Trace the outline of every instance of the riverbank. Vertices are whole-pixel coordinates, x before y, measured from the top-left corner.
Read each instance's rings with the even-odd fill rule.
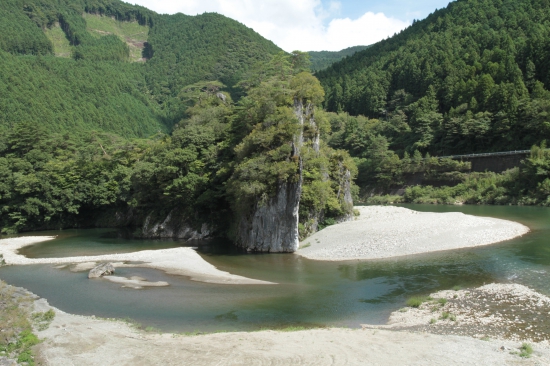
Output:
[[[550,349],[547,343],[532,344],[534,351],[531,358],[520,358],[519,354],[522,343],[515,341],[498,339],[482,340],[464,336],[431,334],[426,332],[399,331],[382,329],[347,329],[333,328],[292,331],[268,331],[208,334],[204,335],[162,334],[140,330],[122,321],[98,319],[91,317],[71,315],[54,308],[56,317],[48,329],[36,333],[46,340],[35,348],[37,365],[91,365],[106,364],[129,365],[176,365],[185,364],[208,365],[258,365],[269,364],[292,365],[362,365],[366,364],[387,365],[401,364],[414,365],[538,365],[550,364]],[[35,302],[35,311],[45,312],[51,308],[43,298]]]
[[[391,314],[387,324],[375,328],[405,331],[424,332],[445,335],[459,335],[468,336],[480,339],[508,339],[520,342],[535,342],[550,345],[550,298],[525,286],[517,284],[490,284],[478,288],[459,290],[447,290],[434,293],[425,298],[419,297],[409,304],[413,306],[404,308]]]
[[[516,222],[486,217],[478,217],[457,212],[447,213],[437,213],[419,212],[401,207],[387,206],[357,206],[360,214],[355,220],[330,226],[309,237],[300,244],[301,249],[296,253],[309,259],[333,261],[367,259],[380,259],[493,244],[515,238],[524,235],[530,231],[528,227]]]
[[[158,269],[170,274],[186,276],[195,281],[220,284],[257,285],[274,284],[270,282],[257,280],[235,275],[220,270],[204,260],[194,249],[185,247],[169,249],[151,250],[129,253],[94,256],[86,256],[59,258],[28,258],[22,255],[18,254],[18,250],[25,246],[55,239],[55,237],[47,236],[10,238],[0,240],[0,253],[3,257],[7,265],[51,264],[73,266],[72,271],[83,271],[91,269],[96,263],[105,262],[113,262],[114,267],[140,267]],[[127,284],[136,285],[135,280],[128,279]]]

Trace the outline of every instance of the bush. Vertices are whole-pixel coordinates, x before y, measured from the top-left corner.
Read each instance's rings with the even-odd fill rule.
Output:
[[[416,296],[409,298],[406,303],[408,307],[419,308],[422,304],[430,298],[423,296]]]
[[[523,343],[521,347],[520,348],[520,352],[519,356],[525,358],[530,358],[533,352],[533,349],[531,345],[527,343]]]
[[[366,203],[370,205],[381,205],[396,204],[403,203],[404,201],[404,197],[400,196],[388,195],[384,195],[386,196],[375,196],[367,198]]]

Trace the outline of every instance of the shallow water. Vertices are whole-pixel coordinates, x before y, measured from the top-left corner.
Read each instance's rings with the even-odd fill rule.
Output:
[[[550,296],[550,283],[547,279],[550,268],[550,209],[525,207],[405,205],[419,211],[444,212],[457,211],[475,215],[496,217],[522,222],[534,230],[530,234],[504,243],[483,247],[412,256],[388,260],[340,262],[317,262],[289,254],[249,255],[226,249],[224,243],[196,243],[203,258],[222,270],[244,276],[279,283],[273,286],[250,285],[246,286],[206,284],[192,281],[184,277],[167,275],[158,270],[121,268],[116,273],[127,277],[137,275],[152,281],[168,281],[170,287],[139,290],[123,288],[116,284],[101,280],[87,280],[87,272],[74,273],[66,269],[56,269],[51,265],[0,267],[0,278],[11,284],[24,287],[49,300],[52,305],[71,313],[107,317],[130,318],[142,324],[174,332],[236,330],[250,330],[300,325],[305,326],[335,326],[358,327],[361,323],[383,324],[391,312],[402,307],[408,297],[460,285],[464,287],[494,282],[510,282],[523,284]],[[154,248],[166,248],[187,245],[177,241],[129,240],[120,238],[111,230],[63,231],[58,239],[26,248],[23,254],[33,257],[46,257],[118,253]]]

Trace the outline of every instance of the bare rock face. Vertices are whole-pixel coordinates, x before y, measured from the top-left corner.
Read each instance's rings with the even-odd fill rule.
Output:
[[[16,361],[5,356],[0,356],[0,366],[17,366],[17,362]]]
[[[292,157],[299,160],[298,177],[298,182],[289,181],[279,182],[276,194],[265,202],[257,202],[251,213],[240,218],[236,241],[238,245],[250,251],[269,252],[275,253],[280,252],[295,252],[299,246],[299,233],[298,229],[299,219],[299,206],[303,180],[302,172],[301,151],[304,141],[303,129],[294,137],[292,143]],[[294,111],[301,126],[307,123],[315,125],[313,118],[313,106],[309,103],[305,108],[302,101],[295,99],[294,104]]]
[[[112,275],[115,271],[115,270],[114,266],[110,263],[105,263],[97,266],[90,270],[88,277],[89,279],[94,278],[98,278],[104,276]]]
[[[146,218],[141,230],[142,237],[147,238],[174,238],[188,240],[200,240],[208,238],[212,235],[212,230],[209,225],[203,224],[200,229],[195,229],[188,224],[185,219],[171,212],[163,221],[152,220],[150,215]]]
[[[280,184],[276,196],[270,199],[267,204],[257,204],[256,208],[250,216],[240,221],[238,242],[248,251],[271,252],[295,252],[298,248],[299,244],[298,221],[298,210],[302,184],[301,180],[295,183],[287,182]]]
[[[297,181],[290,181],[279,182],[276,194],[265,202],[257,202],[251,212],[239,219],[236,238],[236,244],[250,251],[269,252],[295,252],[299,246],[299,214],[298,216],[303,181],[301,152],[306,144],[312,147],[315,153],[320,154],[320,133],[314,118],[314,104],[295,98],[294,103],[294,113],[299,123],[302,127],[298,133],[293,136],[291,157],[299,161],[298,177]],[[349,209],[349,213],[342,217],[337,221],[347,221],[353,219],[353,200],[351,194],[351,173],[341,165],[338,197]],[[305,229],[313,233],[317,231],[319,223],[324,218],[324,211],[311,212],[307,220],[311,224]],[[330,179],[327,173],[325,179]]]

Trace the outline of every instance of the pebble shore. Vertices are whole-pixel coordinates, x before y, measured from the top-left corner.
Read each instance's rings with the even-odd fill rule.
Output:
[[[418,308],[406,307],[391,314],[387,325],[378,327],[385,329],[426,332],[435,334],[468,336],[484,340],[495,339],[550,344],[550,298],[527,287],[519,284],[490,284],[478,288],[461,290],[456,291],[452,290],[441,291],[431,294]]]
[[[479,217],[456,212],[450,213],[433,213],[419,212],[401,207],[387,206],[360,206],[355,208],[361,213],[355,220],[330,226],[302,241],[298,254],[310,259],[331,261],[363,259],[379,259],[454,249],[487,245],[512,239],[530,232],[528,227],[516,222],[486,217]]]

